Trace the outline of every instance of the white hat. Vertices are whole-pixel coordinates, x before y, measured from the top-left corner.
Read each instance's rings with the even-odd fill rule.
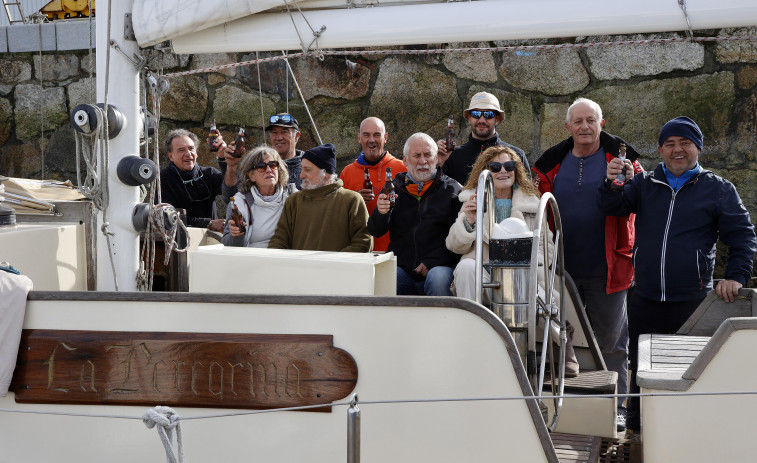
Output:
[[[463,116],[467,118],[468,112],[475,109],[484,110],[492,110],[504,115],[504,112],[500,108],[499,100],[492,94],[487,92],[479,92],[472,96],[468,109],[464,110]]]

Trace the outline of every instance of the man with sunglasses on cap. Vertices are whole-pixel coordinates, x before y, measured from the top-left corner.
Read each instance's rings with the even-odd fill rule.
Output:
[[[275,232],[268,245],[269,248],[344,252],[369,252],[372,248],[372,239],[366,228],[368,213],[362,197],[356,192],[343,188],[343,182],[336,177],[336,152],[333,144],[324,144],[306,151],[302,154],[300,175],[302,190],[290,195],[285,204]]]
[[[480,154],[486,149],[492,146],[499,145],[511,148],[521,159],[527,172],[530,171],[529,163],[523,150],[500,139],[496,131],[496,126],[504,120],[504,113],[500,108],[499,100],[492,94],[485,92],[479,92],[472,96],[468,109],[463,112],[464,118],[469,122],[471,129],[468,142],[456,148],[451,153],[447,149],[446,142],[442,140],[437,141],[439,161],[445,175],[457,180],[461,185],[465,185],[473,165]]]
[[[285,162],[289,173],[289,183],[294,183],[298,189],[301,187],[300,168],[303,151],[295,148],[300,136],[298,121],[291,115],[287,113],[280,113],[269,117],[269,124],[265,129],[269,139],[270,146],[274,148]]]
[[[636,238],[634,246],[635,289],[629,301],[629,327],[631,347],[631,392],[639,392],[635,381],[639,335],[643,333],[673,334],[682,326],[712,289],[717,240],[722,241],[728,248],[728,260],[724,277],[715,288],[717,295],[727,302],[733,302],[740,288],[751,278],[757,243],[753,224],[733,184],[701,166],[698,160],[703,148],[703,135],[697,124],[688,117],[676,117],[662,127],[658,140],[658,149],[663,161],[655,169],[635,176],[618,189],[611,189],[612,181],[628,163],[615,158],[606,166],[606,179],[599,186],[598,205],[603,212],[613,216],[622,216],[636,213]],[[629,398],[628,429],[639,430],[639,399]]]
[[[202,167],[197,164],[197,147],[200,141],[195,134],[183,129],[177,129],[168,133],[164,142],[165,150],[169,160],[168,166],[161,170],[161,197],[163,202],[170,204],[176,208],[186,210],[187,226],[206,228],[223,234],[225,218],[217,218],[215,203],[216,196],[223,194],[225,199],[236,193],[238,159],[231,156],[229,151],[224,158],[219,158],[220,170],[212,167]],[[226,144],[222,142],[218,153],[227,153]]]
[[[628,320],[626,308],[626,295],[634,276],[631,258],[631,248],[634,238],[634,217],[607,217],[596,205],[596,190],[603,183],[607,164],[618,156],[621,143],[625,144],[627,158],[635,173],[642,170],[638,160],[639,154],[621,139],[602,130],[604,124],[601,107],[595,102],[584,98],[579,98],[567,109],[565,127],[571,136],[549,149],[536,161],[533,168],[534,182],[541,193],[551,192],[557,200],[561,217],[564,247],[565,268],[575,282],[589,318],[608,370],[618,372],[617,392],[624,395],[627,391],[628,349]],[[618,402],[617,431],[625,431],[625,409],[621,398]]]

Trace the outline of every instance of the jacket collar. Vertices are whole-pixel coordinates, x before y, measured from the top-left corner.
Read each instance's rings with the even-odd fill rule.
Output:
[[[533,166],[543,173],[549,172],[557,166],[574,147],[574,141],[572,137],[568,138],[548,149],[539,158]],[[639,153],[631,146],[621,138],[601,130],[600,135],[600,146],[607,152],[616,157],[618,156],[620,143],[626,144],[626,150],[627,159],[633,162],[639,158]]]
[[[309,190],[301,190],[305,197],[314,200],[319,199],[323,199],[333,194],[341,188],[342,188],[343,184],[342,179],[337,179],[337,181],[333,183]]]

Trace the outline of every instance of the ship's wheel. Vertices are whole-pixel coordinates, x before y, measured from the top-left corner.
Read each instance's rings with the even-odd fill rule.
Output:
[[[484,212],[494,210],[494,189],[491,173],[485,169],[479,176],[477,195],[477,223],[483,226],[476,226],[476,302],[482,303],[484,288],[491,288],[491,310],[501,318],[512,334],[528,374],[529,380],[548,429],[552,431],[556,428],[562,406],[562,396],[564,391],[565,365],[567,338],[565,300],[565,277],[561,220],[556,200],[549,192],[542,196],[536,216],[529,225],[533,232],[531,237],[526,240],[526,248],[517,249],[511,246],[511,240],[489,240],[490,261],[487,266],[491,274],[491,283],[483,283],[483,234],[486,229],[490,237],[494,224],[494,214],[487,214],[485,223]]]

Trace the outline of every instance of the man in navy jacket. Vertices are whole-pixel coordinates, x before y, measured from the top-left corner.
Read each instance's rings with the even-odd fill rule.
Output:
[[[678,117],[664,124],[659,136],[658,149],[663,160],[654,171],[642,172],[631,179],[620,189],[612,189],[612,182],[622,170],[624,164],[617,158],[607,164],[607,180],[599,187],[598,202],[600,210],[613,217],[636,213],[636,237],[633,256],[636,286],[628,307],[632,378],[630,391],[639,392],[635,382],[638,336],[642,333],[675,333],[713,288],[713,275],[717,240],[721,240],[729,249],[725,279],[719,282],[715,289],[719,297],[729,302],[733,301],[739,290],[751,277],[757,241],[749,215],[732,183],[699,166],[698,158],[703,149],[703,135],[696,123],[687,117]],[[632,399],[627,424],[628,429],[639,430],[638,399]],[[630,162],[625,162],[626,171],[631,172]]]

